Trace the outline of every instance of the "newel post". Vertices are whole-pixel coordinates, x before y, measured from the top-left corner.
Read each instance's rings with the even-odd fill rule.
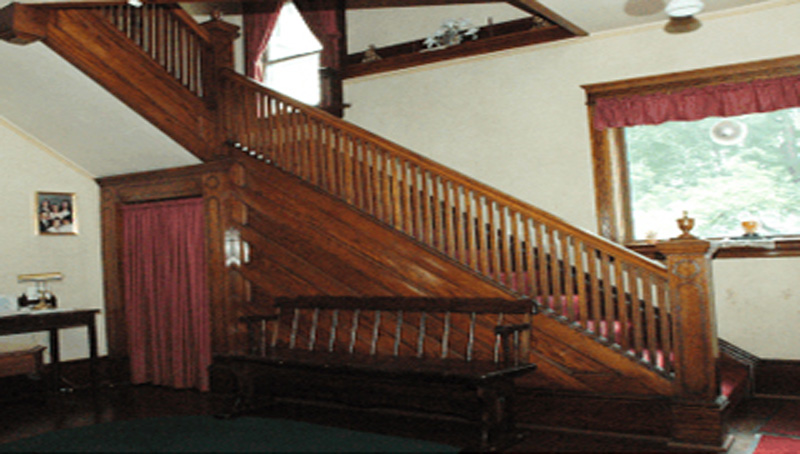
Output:
[[[218,141],[220,150],[225,150],[221,147],[225,137],[223,129],[223,116],[225,115],[223,101],[223,86],[220,72],[224,69],[234,70],[234,41],[239,37],[239,26],[221,21],[221,15],[215,12],[210,20],[199,25],[208,32],[210,39],[210,44],[204,52],[202,66],[203,88],[203,97],[209,110],[216,115],[216,126]]]
[[[668,268],[675,370],[675,397],[689,401],[714,401],[720,393],[717,374],[718,342],[712,282],[711,257],[712,253],[711,243],[688,235],[658,244],[657,248],[666,258],[666,263]]]

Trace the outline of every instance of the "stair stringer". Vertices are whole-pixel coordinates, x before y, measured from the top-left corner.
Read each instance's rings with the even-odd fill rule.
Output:
[[[130,39],[118,31],[106,20],[89,8],[47,8],[45,35],[42,40],[44,44],[91,78],[186,149],[205,161],[213,159],[215,152],[216,116],[207,107],[203,100],[182,85]]]
[[[240,161],[244,175],[242,183],[235,191],[233,207],[233,228],[241,232],[242,239],[251,247],[251,259],[234,268],[237,279],[247,282],[247,295],[238,302],[240,315],[262,313],[269,308],[273,297],[308,295],[367,296],[486,297],[514,299],[518,296],[399,232],[380,223],[344,202],[321,191],[280,169],[248,159]]]

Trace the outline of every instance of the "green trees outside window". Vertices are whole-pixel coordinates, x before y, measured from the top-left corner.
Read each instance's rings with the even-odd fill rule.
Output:
[[[676,233],[675,220],[686,210],[697,222],[692,234],[702,237],[738,237],[744,233],[741,222],[754,219],[759,225],[757,233],[763,236],[778,236],[800,234],[800,157],[797,152],[800,135],[800,107],[779,111],[724,118],[711,118],[690,122],[670,122],[659,125],[630,127],[625,129],[625,136],[635,239],[640,240],[649,237],[668,238]]]

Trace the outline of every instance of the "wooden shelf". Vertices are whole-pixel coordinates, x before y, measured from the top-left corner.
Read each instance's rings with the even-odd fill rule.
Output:
[[[558,25],[548,25],[531,29],[531,19],[524,19],[510,24],[493,25],[490,31],[487,27],[482,28],[477,40],[464,42],[458,45],[436,50],[424,50],[423,40],[409,42],[377,49],[380,60],[369,62],[363,62],[364,52],[348,55],[347,62],[343,72],[343,79],[352,78],[398,70],[442,61],[479,55],[514,48],[575,37],[575,34]]]

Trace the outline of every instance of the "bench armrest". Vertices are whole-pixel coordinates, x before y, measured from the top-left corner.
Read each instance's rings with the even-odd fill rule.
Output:
[[[276,314],[270,314],[268,315],[251,315],[240,317],[239,321],[246,324],[248,343],[247,349],[250,354],[264,354],[267,340],[267,322],[278,320],[279,316]]]
[[[495,327],[495,334],[502,336],[507,336],[512,334],[516,332],[531,330],[531,323],[521,323],[523,324],[504,325],[500,325]]]
[[[273,321],[278,319],[278,314],[271,314],[269,315],[253,315],[243,316],[239,318],[239,321],[247,323],[259,322],[264,321]]]

